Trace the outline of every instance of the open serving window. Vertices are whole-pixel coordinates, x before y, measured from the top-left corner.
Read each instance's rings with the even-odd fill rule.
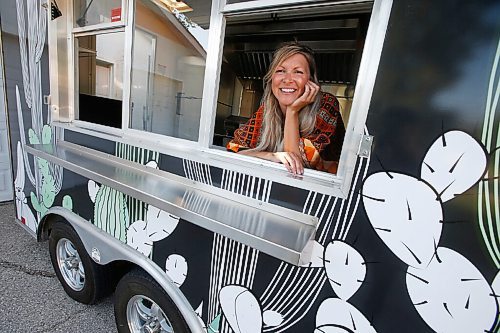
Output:
[[[135,144],[164,153],[302,188],[342,197],[347,195],[362,142],[366,139],[364,128],[392,2],[384,0],[368,1],[270,1],[140,0],[72,1],[59,3],[64,18],[56,18],[49,28],[51,67],[51,95],[52,117],[55,125],[107,138],[111,135],[118,140]],[[271,61],[274,51],[282,42],[297,41],[314,49],[321,89],[337,96],[346,133],[343,141],[337,174],[306,169],[303,176],[290,175],[281,164],[227,151],[225,147],[237,128],[246,122],[260,106],[263,88],[262,79]]]

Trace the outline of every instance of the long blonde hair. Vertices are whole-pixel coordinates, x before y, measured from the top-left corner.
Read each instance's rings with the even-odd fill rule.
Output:
[[[310,80],[318,85],[317,71],[313,53],[309,47],[294,42],[285,44],[276,50],[273,56],[273,59],[267,72],[263,79],[264,89],[262,100],[262,104],[264,107],[264,115],[260,138],[254,151],[270,151],[274,152],[283,150],[284,113],[281,110],[277,99],[272,92],[272,76],[278,66],[286,59],[296,54],[302,54],[306,59],[309,65]],[[322,94],[318,92],[315,101],[302,109],[299,115],[299,132],[302,137],[309,135],[314,129],[317,111],[320,105]]]

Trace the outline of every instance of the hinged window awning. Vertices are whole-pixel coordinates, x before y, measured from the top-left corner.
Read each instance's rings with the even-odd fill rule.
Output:
[[[254,206],[240,202],[224,196],[222,190],[197,183],[191,180],[85,147],[62,141],[55,145],[36,145],[25,147],[29,153],[61,166],[73,172],[122,192],[177,216],[189,222],[242,243],[291,264],[300,265],[309,263],[318,219],[312,216],[265,203],[259,203]]]

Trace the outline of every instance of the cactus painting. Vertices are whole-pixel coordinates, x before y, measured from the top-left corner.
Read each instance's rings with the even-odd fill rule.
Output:
[[[16,217],[31,230],[35,232],[38,226],[38,222],[35,217],[33,213],[27,204],[27,200],[24,192],[25,180],[25,174],[23,158],[22,150],[20,141],[17,144],[17,166],[16,177],[14,183],[14,188],[16,204]]]
[[[94,202],[94,216],[93,223],[98,227],[112,235],[116,238],[123,242],[126,242],[126,231],[129,226],[129,216],[126,202],[126,198],[124,194],[114,189],[104,185],[100,186],[93,181],[91,179],[88,183],[89,198]]]
[[[17,17],[19,36],[20,55],[23,83],[24,100],[31,116],[31,127],[28,131],[28,139],[30,144],[53,144],[62,134],[59,130],[54,131],[50,126],[44,123],[44,118],[42,114],[42,107],[41,60],[45,45],[47,17],[46,8],[42,6],[42,0],[16,0]],[[37,213],[38,222],[54,203],[57,195],[61,190],[63,175],[63,168],[40,158],[34,158],[32,164],[25,149],[26,143],[23,106],[18,85],[15,90],[20,136],[20,148],[18,152],[22,158],[18,157],[18,172],[20,169],[19,163],[25,164],[22,169],[25,176],[18,173],[19,182],[27,176],[35,191],[30,193],[30,202]],[[65,196],[63,200],[63,207],[72,207],[72,200],[70,196]],[[50,124],[50,111],[45,119]],[[18,192],[23,190],[19,187]]]
[[[480,143],[466,133],[458,131],[449,131],[440,135],[428,149],[421,166],[421,179],[411,176],[385,170],[371,175],[363,182],[363,201],[366,213],[376,233],[395,255],[408,265],[406,280],[408,292],[415,308],[422,318],[431,328],[440,333],[457,332],[492,332],[495,326],[499,309],[499,303],[491,287],[476,267],[459,253],[451,249],[439,246],[443,220],[443,211],[442,204],[465,192],[478,183],[485,173],[487,162],[486,151]]]

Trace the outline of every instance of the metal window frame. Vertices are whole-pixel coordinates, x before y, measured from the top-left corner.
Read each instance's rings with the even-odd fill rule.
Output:
[[[67,117],[55,117],[54,125],[100,137],[112,137],[121,142],[134,142],[138,146],[154,150],[181,158],[185,158],[238,172],[249,174],[283,184],[344,198],[348,195],[355,169],[359,148],[365,134],[365,126],[388,24],[393,0],[352,0],[330,1],[302,0],[256,0],[226,5],[226,0],[213,0],[212,4],[201,111],[201,115],[198,141],[191,141],[168,136],[135,130],[129,127],[131,69],[135,10],[135,0],[123,0],[125,9],[124,19],[125,23],[120,29],[125,29],[124,76],[122,120],[122,128],[117,130],[101,125],[74,120],[74,112],[69,112]],[[256,158],[233,153],[211,146],[214,127],[226,18],[280,9],[359,5],[365,3],[373,3],[371,15],[357,78],[354,96],[337,174],[332,174],[306,169],[303,176],[290,175],[281,164]],[[116,26],[104,27],[100,25],[83,31],[68,28],[68,66],[75,66],[74,36],[110,30],[117,30]],[[70,111],[75,108],[75,68],[69,68],[69,74],[74,76],[68,80],[68,93],[73,104],[69,106]],[[58,87],[53,84],[52,88],[58,96]],[[55,114],[58,108],[56,104],[52,109]],[[67,18],[70,23],[72,18]]]

